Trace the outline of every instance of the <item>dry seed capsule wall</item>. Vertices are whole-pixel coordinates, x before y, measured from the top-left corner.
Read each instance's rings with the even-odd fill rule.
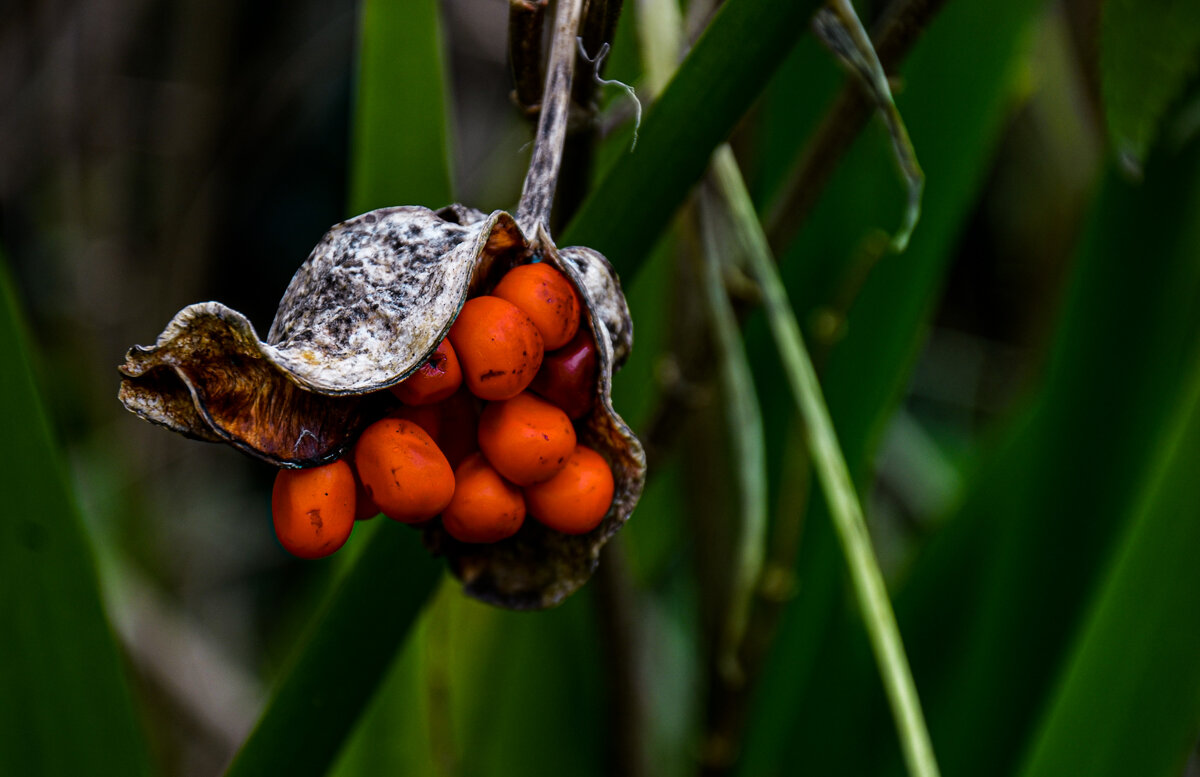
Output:
[[[606,260],[594,250],[575,247],[558,250],[540,228],[532,243],[505,211],[488,215],[457,205],[436,212],[416,206],[376,210],[334,226],[290,282],[266,341],[260,340],[248,319],[214,301],[184,308],[168,325],[153,347],[132,347],[123,366],[120,396],[127,408],[150,421],[198,439],[226,442],[280,467],[307,467],[341,458],[363,429],[395,406],[388,389],[426,365],[468,297],[489,293],[510,268],[537,259],[559,269],[577,291],[582,306],[580,326],[594,337],[596,360],[592,407],[574,423],[579,442],[597,452],[610,466],[615,484],[612,506],[595,530],[582,535],[565,535],[528,520],[514,537],[486,546],[457,542],[436,525],[424,531],[428,547],[445,556],[470,595],[509,608],[538,608],[556,604],[590,578],[602,546],[624,523],[640,495],[644,479],[644,454],[639,442],[611,406],[611,377],[632,346],[632,327],[618,281]]]

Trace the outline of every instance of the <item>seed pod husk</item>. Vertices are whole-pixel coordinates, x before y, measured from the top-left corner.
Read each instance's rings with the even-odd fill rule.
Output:
[[[632,324],[618,281],[605,257],[588,248],[557,248],[540,226],[530,240],[506,211],[485,214],[459,204],[436,211],[414,206],[378,209],[333,226],[318,244],[290,282],[264,342],[244,315],[212,301],[181,309],[151,347],[134,346],[126,355],[119,397],[129,410],[152,422],[197,439],[225,442],[279,467],[307,467],[342,457],[364,427],[386,412],[389,388],[419,368],[444,338],[466,299],[489,291],[511,267],[530,261],[547,261],[563,272],[579,292],[597,348],[596,402],[589,414],[575,423],[580,442],[598,451],[612,467],[615,483],[614,503],[598,528],[582,536],[561,535],[531,520],[512,538],[490,545],[470,545],[452,540],[435,521],[425,530],[427,546],[446,557],[469,595],[506,608],[529,609],[556,605],[590,578],[602,546],[628,518],[643,488],[646,461],[640,443],[611,406],[611,375],[624,361],[632,342]]]

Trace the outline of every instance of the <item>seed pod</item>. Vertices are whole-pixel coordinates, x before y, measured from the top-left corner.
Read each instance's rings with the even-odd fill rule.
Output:
[[[127,353],[119,397],[128,409],[150,421],[198,439],[227,442],[278,467],[309,467],[341,457],[365,426],[385,414],[391,387],[421,367],[444,338],[467,297],[488,293],[510,268],[537,258],[560,269],[577,289],[584,307],[581,324],[595,337],[597,354],[596,403],[576,424],[579,442],[599,452],[611,466],[616,484],[612,507],[595,531],[570,537],[529,521],[515,536],[492,545],[470,545],[452,540],[436,522],[424,531],[428,547],[444,555],[470,595],[503,607],[526,609],[554,606],[590,578],[602,546],[627,519],[641,493],[646,468],[642,446],[611,406],[611,375],[623,362],[632,343],[632,325],[619,283],[606,259],[592,249],[573,247],[559,251],[542,228],[529,240],[506,211],[489,215],[457,204],[436,212],[420,207],[395,207],[369,212],[332,227],[290,282],[265,342],[243,315],[215,302],[195,304],[178,312],[152,347],[135,346]]]

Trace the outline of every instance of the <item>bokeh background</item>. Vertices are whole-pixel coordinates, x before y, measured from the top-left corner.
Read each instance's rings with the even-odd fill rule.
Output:
[[[1161,1],[1172,21],[1116,40],[1101,19],[1130,5],[1100,0],[897,2],[859,4],[868,26],[900,7],[916,7],[928,31],[906,36],[893,84],[928,179],[923,219],[906,254],[887,251],[888,234],[901,222],[902,190],[881,123],[847,126],[829,178],[809,177],[803,207],[776,212],[811,155],[847,81],[836,61],[799,27],[782,66],[743,88],[763,93],[730,136],[814,356],[900,617],[945,774],[1183,774],[1200,728],[1200,708],[1172,693],[1198,687],[1195,549],[1151,563],[1169,573],[1158,601],[1157,630],[1088,642],[1110,597],[1119,622],[1142,604],[1107,586],[1150,515],[1177,527],[1200,521],[1200,489],[1176,472],[1198,460],[1192,409],[1200,306],[1200,189],[1195,14]],[[186,440],[137,420],[117,403],[118,366],[130,345],[151,343],[178,308],[212,298],[243,312],[265,333],[286,283],[326,228],[366,206],[442,203],[442,193],[485,211],[515,207],[529,150],[531,122],[512,101],[503,0],[416,2],[434,12],[437,67],[405,74],[445,94],[443,116],[393,106],[397,143],[414,127],[445,126],[446,156],[395,180],[413,201],[379,201],[360,181],[388,163],[363,151],[360,34],[392,4],[264,0],[10,0],[0,15],[0,247],[26,324],[33,369],[97,565],[99,586],[155,774],[219,774],[247,736],[315,612],[368,540],[360,530],[334,559],[317,563],[294,561],[275,542],[270,519],[271,468],[228,448]],[[746,276],[730,276],[763,422],[769,526],[742,679],[718,670],[719,624],[730,603],[740,495],[723,391],[696,276],[696,209],[689,200],[632,254],[615,256],[635,315],[635,355],[614,388],[616,406],[646,439],[653,463],[647,495],[593,584],[558,610],[540,615],[499,613],[465,600],[447,579],[415,625],[337,764],[338,774],[681,774],[899,774],[899,752],[775,350]],[[630,104],[618,88],[596,88],[592,127],[575,138],[600,150],[571,156],[575,189],[556,215],[561,226],[611,164],[655,165],[629,149]],[[1136,51],[1161,46],[1167,65],[1126,78],[1167,85],[1143,165],[1113,134],[1111,95]],[[651,109],[643,26],[658,22],[626,1],[606,74],[633,84]],[[1077,676],[1134,644],[1148,674],[1110,681],[1126,715],[1069,716],[1102,688]],[[709,21],[712,5],[694,0],[681,18],[693,36]],[[390,603],[422,592],[376,591],[369,611],[387,619]],[[1139,727],[1164,722],[1173,744],[1155,749]],[[0,640],[35,640],[33,633],[0,628]],[[695,134],[685,122],[673,130],[683,145]]]

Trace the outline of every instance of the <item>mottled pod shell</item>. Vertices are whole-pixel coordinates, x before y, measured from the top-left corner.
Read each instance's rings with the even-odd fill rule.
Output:
[[[469,595],[500,606],[518,609],[544,608],[557,604],[591,577],[602,546],[627,519],[642,491],[646,461],[640,443],[613,409],[610,397],[612,372],[622,364],[631,346],[632,325],[620,286],[606,258],[589,248],[556,248],[544,230],[528,239],[508,212],[486,214],[456,204],[436,212],[420,207],[393,207],[370,212],[336,225],[325,235],[289,283],[265,342],[243,315],[213,301],[180,310],[152,347],[135,346],[126,355],[119,397],[128,409],[145,419],[197,439],[226,442],[282,468],[311,466],[341,457],[365,426],[383,414],[387,389],[419,368],[444,338],[467,297],[488,292],[511,267],[537,258],[555,265],[574,283],[586,308],[585,322],[596,339],[598,363],[595,408],[576,423],[581,442],[598,451],[612,467],[616,485],[613,505],[601,524],[587,535],[565,536],[529,520],[514,537],[488,546],[457,543],[434,522],[425,535],[427,546],[446,557]]]

